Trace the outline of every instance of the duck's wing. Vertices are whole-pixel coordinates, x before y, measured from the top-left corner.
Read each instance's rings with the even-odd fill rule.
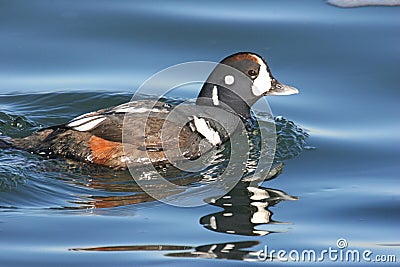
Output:
[[[166,149],[177,149],[177,144],[182,154],[183,152],[187,158],[197,158],[199,155],[199,143],[204,137],[197,132],[192,130],[188,125],[183,126],[167,119],[168,114],[174,108],[169,104],[158,102],[153,106],[154,102],[149,103],[148,99],[131,103],[127,103],[114,107],[84,114],[57,128],[54,134],[58,134],[59,131],[71,130],[81,132],[86,132],[96,137],[96,141],[103,144],[111,142],[114,144],[120,144],[124,141],[137,150],[152,152],[162,152]],[[129,131],[129,135],[123,140],[123,126]]]
[[[125,115],[130,115],[129,124],[127,126],[132,133],[132,136],[136,136],[141,140],[136,140],[142,142],[144,141],[139,137],[144,137],[143,131],[145,122],[153,127],[159,125],[163,125],[166,116],[171,108],[169,104],[158,102],[151,108],[149,108],[149,101],[144,100],[133,103],[126,103],[121,105],[84,114],[72,120],[66,124],[58,127],[64,129],[69,129],[81,132],[88,132],[100,138],[111,141],[122,143],[122,139]],[[154,129],[153,132],[159,129]]]

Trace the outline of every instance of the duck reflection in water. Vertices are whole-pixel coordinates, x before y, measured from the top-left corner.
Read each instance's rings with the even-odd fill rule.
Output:
[[[249,182],[240,182],[227,194],[223,197],[209,204],[216,206],[221,207],[222,211],[204,216],[200,219],[200,223],[206,228],[213,231],[231,234],[253,236],[266,235],[274,231],[260,230],[256,227],[264,224],[283,224],[272,219],[273,212],[269,208],[274,206],[282,201],[295,200],[298,198],[288,195],[282,191],[274,189],[262,187],[252,187]],[[283,164],[280,164],[272,169],[276,173],[268,179],[274,178],[279,174],[282,169]]]
[[[223,211],[203,216],[199,222],[206,228],[213,231],[231,234],[250,236],[255,236],[266,235],[275,231],[257,230],[256,227],[260,225],[282,224],[272,219],[272,212],[268,209],[282,201],[293,200],[298,199],[288,195],[282,191],[274,189],[262,187],[250,187],[250,182],[239,182],[228,194],[210,204],[223,208]],[[257,260],[258,249],[250,249],[259,245],[260,241],[249,240],[244,241],[209,244],[204,244],[197,246],[182,246],[163,244],[112,246],[91,247],[83,248],[76,248],[70,249],[76,251],[158,251],[166,252],[164,256],[173,257],[189,257],[196,258],[242,260],[249,261]],[[270,173],[268,179],[276,178],[282,171],[283,164],[277,164]],[[139,194],[130,196],[129,203],[138,202],[142,201],[146,202],[152,200],[142,197],[146,194]],[[108,199],[104,201],[109,204],[115,204],[119,203]],[[125,200],[120,199],[119,204],[122,204]]]
[[[167,252],[164,256],[175,257],[214,259],[244,260],[252,261],[257,260],[258,252],[247,249],[259,245],[259,241],[241,241],[239,242],[221,243],[201,245],[199,246],[188,246],[166,245],[143,245],[121,246],[92,247],[90,248],[74,248],[69,250],[76,251],[133,251],[158,251]]]

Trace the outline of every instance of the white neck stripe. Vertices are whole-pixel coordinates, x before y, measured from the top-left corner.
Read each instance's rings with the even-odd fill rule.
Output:
[[[217,86],[214,86],[212,92],[212,100],[214,105],[219,105],[218,90]]]

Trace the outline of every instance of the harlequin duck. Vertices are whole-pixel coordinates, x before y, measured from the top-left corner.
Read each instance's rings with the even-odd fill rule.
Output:
[[[218,126],[218,122],[205,118],[193,116],[188,124],[181,128],[177,136],[167,136],[175,131],[167,131],[177,125],[166,117],[175,107],[167,103],[158,102],[149,109],[148,100],[141,100],[84,114],[64,124],[42,129],[25,138],[5,140],[0,140],[0,147],[12,147],[48,157],[62,157],[81,162],[91,163],[117,169],[124,169],[130,164],[162,163],[167,161],[165,148],[161,142],[161,131],[166,132],[166,139],[178,139],[179,147],[185,158],[190,159],[197,159],[202,153],[199,144],[204,142],[215,148],[229,139],[229,135]],[[278,82],[273,76],[265,60],[257,54],[248,52],[240,52],[229,56],[221,61],[221,65],[226,65],[239,71],[248,77],[249,83],[241,86],[240,88],[227,86],[234,83],[234,77],[228,75],[222,78],[226,86],[216,85],[208,79],[203,85],[196,101],[196,105],[210,106],[221,109],[225,106],[231,109],[230,113],[245,121],[251,117],[251,106],[263,96],[272,95],[287,95],[299,93],[297,89]],[[123,128],[124,118],[127,113],[134,118],[129,129],[131,139],[129,143],[129,149],[124,151],[123,138]],[[209,77],[219,75],[216,67]],[[147,120],[143,120],[143,112],[148,114]],[[245,100],[239,95],[247,95]]]

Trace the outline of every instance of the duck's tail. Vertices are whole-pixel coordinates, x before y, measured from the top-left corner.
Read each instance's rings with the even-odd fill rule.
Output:
[[[7,138],[0,138],[0,149],[2,149],[13,148],[14,146],[14,145],[11,139]]]

